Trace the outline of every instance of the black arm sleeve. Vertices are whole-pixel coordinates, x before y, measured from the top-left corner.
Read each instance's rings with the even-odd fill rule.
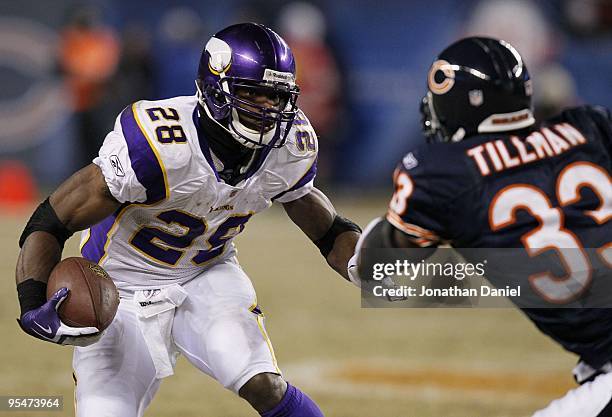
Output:
[[[48,198],[44,202],[39,205],[29,220],[25,227],[19,240],[19,247],[21,248],[29,235],[36,231],[44,231],[49,233],[56,238],[62,250],[66,241],[74,233],[67,229],[65,225],[60,221]]]
[[[336,215],[331,226],[323,237],[313,243],[319,248],[322,255],[326,258],[333,248],[336,238],[341,234],[348,231],[354,231],[361,234],[361,228],[356,224],[350,220],[339,215]]]

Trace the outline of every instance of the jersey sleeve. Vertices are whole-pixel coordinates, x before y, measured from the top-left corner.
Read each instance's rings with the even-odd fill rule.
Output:
[[[424,162],[417,160],[418,151],[407,154],[395,170],[393,177],[395,191],[390,203],[386,218],[393,226],[408,236],[414,244],[423,247],[436,246],[444,241],[444,232],[443,219],[440,213],[440,205],[435,202],[433,183],[428,177],[424,166]]]
[[[287,203],[298,199],[310,193],[314,185],[314,181],[317,171],[317,163],[318,145],[317,136],[312,126],[304,114],[300,111],[294,122],[294,127],[286,144],[287,156],[284,163],[288,179],[289,179],[287,188],[272,198],[273,201],[281,203]]]
[[[549,119],[548,124],[564,123],[568,122],[582,132],[592,140],[600,141],[604,146],[610,155],[612,151],[612,113],[607,107],[592,105],[585,105],[566,109],[558,115]]]
[[[93,162],[101,168],[107,184],[112,195],[121,203],[132,203],[136,202],[150,204],[160,201],[167,197],[168,191],[165,169],[157,152],[142,126],[136,103],[122,110],[116,121],[114,129],[107,135],[98,155]]]
[[[603,141],[609,153],[612,154],[612,112],[608,108],[601,106],[594,106],[590,108],[595,115],[594,119],[595,118],[602,133],[603,137]]]
[[[314,185],[314,180],[317,170],[317,161],[315,159],[310,166],[298,181],[290,188],[274,197],[273,200],[280,203],[287,203],[298,199],[310,193]]]

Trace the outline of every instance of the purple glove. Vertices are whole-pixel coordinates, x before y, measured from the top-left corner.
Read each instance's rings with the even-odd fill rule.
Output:
[[[63,301],[67,298],[69,291],[67,288],[61,288],[44,304],[38,308],[24,313],[18,323],[25,332],[39,339],[58,344],[66,345],[87,346],[96,342],[103,335],[96,327],[71,327],[66,325],[61,321],[57,311]]]

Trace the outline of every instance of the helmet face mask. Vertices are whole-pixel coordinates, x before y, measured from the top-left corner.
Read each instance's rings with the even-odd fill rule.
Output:
[[[250,148],[273,147],[283,146],[298,111],[297,104],[299,89],[295,82],[295,65],[293,56],[288,46],[276,33],[262,25],[248,23],[231,26],[214,35],[207,44],[202,56],[196,82],[198,99],[209,117],[218,123],[243,145]]]
[[[447,136],[436,115],[432,103],[432,95],[430,91],[422,98],[420,106],[422,130],[428,142],[445,142]]]
[[[428,91],[421,104],[422,124],[423,132],[429,141],[455,142],[479,133],[502,132],[521,129],[536,123],[532,113],[531,94],[531,81],[526,67],[517,51],[507,42],[489,38],[477,37],[469,37],[456,42],[445,49],[437,58],[431,66],[428,77]]]

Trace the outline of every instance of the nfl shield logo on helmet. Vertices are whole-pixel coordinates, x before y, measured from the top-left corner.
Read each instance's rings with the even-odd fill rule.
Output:
[[[482,90],[477,89],[475,90],[471,90],[468,92],[469,100],[470,104],[475,107],[478,107],[482,105],[484,101],[483,92]]]
[[[531,80],[528,80],[524,82],[525,94],[528,96],[532,96],[533,92],[533,89]]]

